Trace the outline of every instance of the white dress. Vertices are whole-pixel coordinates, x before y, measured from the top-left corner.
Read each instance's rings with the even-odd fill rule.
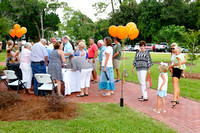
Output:
[[[157,95],[159,95],[161,97],[167,96],[167,92],[168,82],[168,73],[160,73],[158,83]],[[162,86],[162,90],[160,92],[159,90],[163,82],[163,80],[161,76],[161,74],[165,74],[164,75],[166,81],[163,87]]]

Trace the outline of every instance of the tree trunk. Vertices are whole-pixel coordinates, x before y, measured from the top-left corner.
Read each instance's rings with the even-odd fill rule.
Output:
[[[37,23],[34,19],[32,19],[34,23],[36,28],[37,28],[39,40],[41,39],[40,31],[39,27]]]
[[[114,5],[113,0],[111,0],[112,10],[113,15],[115,13],[114,10]]]
[[[41,23],[42,36],[42,38],[44,38],[44,34],[43,23],[43,9],[40,15]]]

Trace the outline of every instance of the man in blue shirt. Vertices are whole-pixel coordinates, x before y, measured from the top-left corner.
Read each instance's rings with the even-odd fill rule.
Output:
[[[103,40],[99,40],[97,43],[98,46],[100,50],[99,57],[99,61],[100,65],[99,69],[101,72],[101,65],[103,56],[103,52],[104,52],[106,48],[104,44]]]
[[[70,42],[68,41],[70,40],[69,36],[65,35],[67,36],[62,37],[62,41],[64,46],[64,52],[65,58],[67,63],[69,63],[69,55],[72,54],[73,54],[73,48]]]

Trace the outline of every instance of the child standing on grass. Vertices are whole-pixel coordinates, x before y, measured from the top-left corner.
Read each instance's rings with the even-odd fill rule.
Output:
[[[158,83],[157,98],[157,105],[156,109],[153,109],[154,112],[160,113],[160,109],[159,111],[160,105],[160,101],[162,98],[162,112],[164,113],[166,112],[165,107],[165,101],[164,97],[167,96],[167,91],[168,79],[168,75],[167,71],[168,73],[167,65],[169,64],[161,62],[159,68],[160,76],[159,74]]]

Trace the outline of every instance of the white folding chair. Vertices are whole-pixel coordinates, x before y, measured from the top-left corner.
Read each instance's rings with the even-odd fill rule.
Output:
[[[0,74],[0,80],[4,82],[3,83],[7,86],[8,89],[6,90],[9,91],[9,89],[12,89],[8,86],[7,77]]]
[[[36,74],[34,75],[38,83],[38,88],[37,95],[38,97],[38,91],[41,90],[51,90],[52,92],[52,96],[53,94],[54,89],[58,86],[57,85],[56,83],[55,85],[52,79],[50,74]],[[41,86],[39,85],[42,84]]]
[[[18,77],[17,76],[15,73],[15,71],[11,70],[5,70],[3,71],[8,80],[14,80],[16,81],[8,82],[7,81],[8,88],[9,86],[8,91],[10,88],[10,86],[17,86],[17,93],[19,93],[19,88],[21,84],[22,86],[26,91],[29,95],[30,94],[24,84],[27,82],[25,82]]]

